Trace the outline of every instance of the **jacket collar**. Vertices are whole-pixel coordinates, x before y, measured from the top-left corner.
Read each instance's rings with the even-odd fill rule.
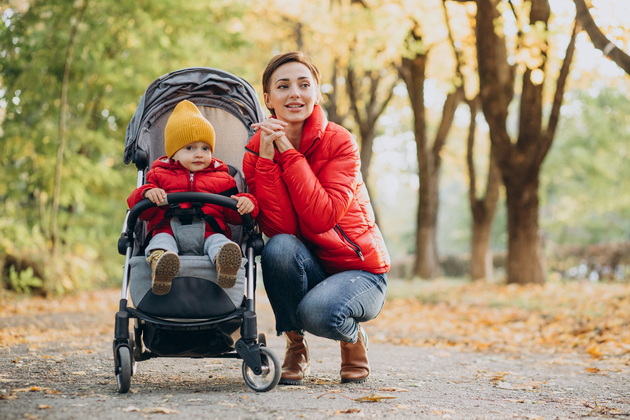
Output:
[[[328,123],[327,117],[320,105],[316,104],[311,115],[305,122],[302,134],[302,140],[300,144],[300,152],[304,154],[308,153],[315,142],[323,137]]]

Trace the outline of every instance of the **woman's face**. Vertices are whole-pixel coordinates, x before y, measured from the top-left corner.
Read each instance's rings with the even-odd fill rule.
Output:
[[[309,69],[304,64],[297,62],[289,62],[277,68],[271,76],[269,87],[269,92],[264,92],[264,98],[267,108],[272,109],[278,119],[290,123],[297,123],[302,122],[310,116],[318,99],[318,87]]]

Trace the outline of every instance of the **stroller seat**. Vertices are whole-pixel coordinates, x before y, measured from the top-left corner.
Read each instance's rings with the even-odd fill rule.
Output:
[[[131,278],[129,291],[131,299],[136,309],[148,315],[161,318],[184,319],[196,319],[217,318],[225,315],[237,309],[242,303],[245,290],[245,259],[238,272],[235,286],[228,289],[222,289],[217,284],[217,273],[207,256],[180,256],[180,273],[173,280],[170,293],[163,295],[156,295],[151,292],[151,269],[142,255],[130,259]]]

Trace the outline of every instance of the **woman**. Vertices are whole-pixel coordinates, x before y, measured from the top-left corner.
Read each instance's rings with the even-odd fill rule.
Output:
[[[328,121],[319,103],[321,99],[319,70],[299,51],[275,56],[266,67],[262,79],[265,103],[273,117],[253,126],[258,130],[246,148],[243,167],[249,190],[259,201],[259,222],[263,232],[270,237],[263,250],[261,261],[265,288],[275,315],[277,333],[286,335],[287,345],[280,384],[301,384],[310,367],[308,348],[303,333],[307,331],[315,335],[341,341],[341,382],[364,383],[370,372],[367,354],[367,335],[359,323],[374,319],[382,308],[386,295],[389,258],[383,238],[376,224],[367,191],[361,177],[358,146],[349,132],[338,125]]]

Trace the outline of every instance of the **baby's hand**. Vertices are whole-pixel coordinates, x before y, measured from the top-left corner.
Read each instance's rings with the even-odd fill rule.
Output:
[[[254,209],[254,205],[253,203],[248,197],[244,196],[236,196],[234,195],[230,198],[237,200],[237,204],[236,205],[238,213],[242,215],[245,214],[251,213]]]
[[[143,195],[144,197],[148,199],[155,204],[158,205],[167,199],[166,191],[160,188],[151,188],[153,189],[146,190]]]

